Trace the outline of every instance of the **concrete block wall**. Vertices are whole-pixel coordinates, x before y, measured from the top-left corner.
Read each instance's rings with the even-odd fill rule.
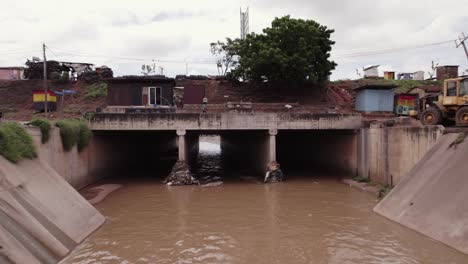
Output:
[[[378,182],[394,186],[398,184],[413,167],[434,145],[442,134],[443,134],[443,126],[421,127],[372,127],[362,129],[358,137],[357,151],[358,175],[369,178]]]
[[[39,159],[50,166],[70,184],[75,188],[79,189],[97,181],[105,176],[106,171],[115,160],[113,160],[117,152],[112,150],[112,144],[102,137],[94,136],[88,146],[80,152],[78,151],[76,145],[72,150],[67,152],[63,150],[59,129],[54,127],[51,131],[51,136],[48,142],[44,144],[41,143],[41,133],[38,127],[28,127],[27,131],[31,134],[38,153]]]

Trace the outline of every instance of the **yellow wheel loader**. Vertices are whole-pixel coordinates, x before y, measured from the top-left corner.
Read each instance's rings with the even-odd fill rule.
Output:
[[[437,100],[427,100],[427,98],[420,99],[420,107],[421,111],[419,115],[419,119],[423,125],[438,125],[445,121],[455,121],[457,126],[468,126],[468,77],[461,77],[463,78],[448,79],[444,81],[444,85],[442,93],[438,96]]]

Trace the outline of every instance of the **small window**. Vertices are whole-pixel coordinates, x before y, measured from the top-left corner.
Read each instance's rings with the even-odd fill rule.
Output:
[[[446,96],[457,96],[456,83],[456,82],[451,81],[453,82],[447,82],[447,91]]]
[[[466,79],[462,81],[460,83],[460,96],[468,95],[468,79]]]

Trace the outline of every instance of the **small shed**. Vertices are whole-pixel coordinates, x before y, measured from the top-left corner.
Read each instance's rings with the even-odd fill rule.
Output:
[[[398,115],[404,115],[408,116],[410,111],[412,110],[416,110],[417,109],[418,99],[418,95],[416,94],[399,94],[395,95],[395,107],[394,112]]]
[[[0,80],[20,80],[24,79],[24,67],[0,67]]]
[[[441,80],[452,78],[457,78],[458,76],[458,70],[459,66],[457,65],[448,65],[444,66],[440,66],[436,68],[436,79],[440,81]]]
[[[381,65],[372,65],[374,66],[370,66],[363,69],[364,74],[364,78],[374,78],[379,76],[378,71],[378,67]]]
[[[393,112],[394,108],[394,94],[393,88],[397,86],[393,85],[366,85],[353,89],[356,91],[356,95],[355,110],[363,112]]]
[[[413,78],[413,73],[399,73],[398,76],[398,80],[412,80]]]
[[[417,80],[421,81],[425,79],[425,75],[424,71],[417,71],[413,73],[413,80]]]
[[[384,79],[389,80],[394,80],[395,78],[395,72],[393,71],[385,71],[384,74]]]
[[[107,79],[108,87],[108,91],[107,102],[109,106],[150,106],[154,107],[161,106],[171,106],[174,104],[173,95],[173,89],[175,86],[175,81],[173,78],[169,78],[162,76],[126,76],[128,77],[123,77]]]
[[[47,111],[56,111],[57,107],[57,97],[55,93],[55,92],[48,90],[47,93],[47,97],[44,90],[35,90],[32,92],[33,98],[34,110],[38,112],[44,112],[45,110],[45,102],[47,99]]]
[[[437,85],[426,85],[422,86],[419,86],[414,88],[407,92],[410,94],[417,94],[419,98],[422,98],[429,94],[437,94],[441,92],[442,91],[442,87]]]

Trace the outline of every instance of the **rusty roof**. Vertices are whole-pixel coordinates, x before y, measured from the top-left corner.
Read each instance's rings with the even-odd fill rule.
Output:
[[[423,85],[425,86],[420,86],[413,88],[408,92],[410,92],[416,89],[420,89],[426,91],[424,92],[433,93],[440,92],[442,89],[442,87],[437,85]]]

